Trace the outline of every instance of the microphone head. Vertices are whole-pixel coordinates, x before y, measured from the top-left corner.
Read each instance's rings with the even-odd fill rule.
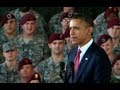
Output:
[[[74,67],[74,62],[70,61],[69,63],[69,67],[72,68]]]
[[[60,62],[60,64],[59,65],[61,70],[64,70],[65,67],[65,63],[64,62]]]

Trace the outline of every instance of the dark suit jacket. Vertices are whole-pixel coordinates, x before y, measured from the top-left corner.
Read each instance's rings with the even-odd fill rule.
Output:
[[[111,71],[112,69],[110,61],[107,55],[104,50],[95,43],[93,42],[91,46],[88,49],[84,55],[80,63],[78,70],[76,74],[77,75],[72,77],[73,74],[74,76],[73,71],[71,75],[69,72],[70,76],[69,78],[66,79],[68,79],[68,83],[89,83],[87,84],[96,83],[109,83],[110,81]],[[77,51],[77,47],[75,48],[73,48],[70,52],[68,56],[68,62],[74,62],[74,59]],[[68,75],[67,76],[68,78]]]

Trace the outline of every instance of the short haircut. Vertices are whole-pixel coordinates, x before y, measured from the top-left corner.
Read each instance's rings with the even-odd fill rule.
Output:
[[[93,27],[94,26],[93,19],[94,18],[90,17],[91,16],[84,13],[77,13],[73,14],[73,15],[71,19],[80,19],[84,21],[86,23],[87,27],[91,27],[89,26]]]

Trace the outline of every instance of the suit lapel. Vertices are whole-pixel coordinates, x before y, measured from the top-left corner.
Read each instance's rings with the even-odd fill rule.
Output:
[[[84,55],[81,61],[77,72],[75,77],[74,78],[74,82],[78,82],[77,81],[82,73],[88,62],[91,58],[91,54],[93,45],[93,42],[92,44],[88,49]]]

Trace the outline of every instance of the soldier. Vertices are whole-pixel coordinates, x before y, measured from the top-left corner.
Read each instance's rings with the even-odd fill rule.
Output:
[[[41,62],[40,63],[38,66],[39,70],[39,71],[41,74],[42,78],[42,82],[45,83],[63,83],[65,79],[64,74],[65,74],[64,71],[65,64],[67,63],[67,56],[64,56],[64,53],[63,53],[65,42],[62,34],[56,34],[54,33],[50,35],[48,43],[49,47],[51,50],[51,57],[48,58]],[[62,65],[62,67],[60,63],[64,63]],[[61,75],[62,73],[63,75]]]
[[[113,52],[114,46],[113,48],[114,45],[113,44],[112,37],[107,34],[102,34],[98,39],[97,43],[100,47],[104,49],[108,56],[111,63],[111,65],[114,59],[115,57],[116,59],[117,54],[114,54]]]
[[[20,21],[23,16],[27,14],[33,14],[36,18],[37,29],[36,27],[37,31],[36,29],[37,33],[41,33],[39,34],[44,33],[48,33],[45,31],[47,28],[47,24],[43,17],[44,16],[42,16],[31,8],[29,7],[20,7],[16,9],[11,11],[11,13],[13,13],[17,20],[18,25],[17,26],[17,32],[19,30],[18,34],[19,33],[20,35],[22,32],[22,30],[20,26]]]
[[[120,55],[118,55],[114,60],[112,64],[113,67],[112,70],[111,83],[120,83]]]
[[[34,15],[32,14],[28,14],[24,15],[21,19],[20,23],[23,30],[23,33],[17,36],[14,41],[15,41],[15,42],[17,46],[18,52],[19,53],[17,57],[20,61],[21,60],[24,58],[30,58],[28,59],[32,60],[33,66],[35,66],[40,62],[49,56],[50,51],[48,47],[47,42],[48,41],[46,37],[42,34],[39,34],[35,33],[36,29],[36,19]]]
[[[11,41],[17,36],[16,29],[17,24],[16,19],[14,15],[10,13],[6,13],[2,18],[1,24],[2,26],[0,33],[1,38],[0,39],[0,56],[1,62],[0,60],[1,64],[3,62],[5,61],[3,61],[4,57],[2,53],[3,52],[2,49],[2,45],[7,42],[10,41]]]
[[[65,42],[64,53],[66,55],[68,55],[71,49],[76,46],[77,45],[75,45],[71,42],[70,33],[70,29],[69,28],[67,29],[66,30],[64,34],[63,33],[65,40],[66,44]]]
[[[97,42],[98,37],[102,34],[107,34],[107,21],[108,21],[113,18],[118,18],[118,9],[117,11],[116,7],[108,7],[106,10],[99,15],[98,15],[94,21],[94,30],[93,34],[94,38],[94,41]]]
[[[53,33],[55,33],[61,31],[61,23],[60,18],[61,14],[65,13],[69,13],[68,14],[70,18],[72,14],[76,13],[75,9],[76,11],[76,8],[74,7],[63,7],[63,11],[61,11],[61,12],[54,15],[50,18],[49,25],[50,34]]]
[[[5,63],[4,61],[1,65],[0,63],[0,76],[1,76],[3,80],[2,83],[16,83],[19,77],[19,75],[17,69],[18,63],[16,58],[17,54],[17,49],[15,43],[11,42],[6,42],[8,43],[4,43],[3,46],[3,54],[5,58]]]
[[[114,43],[113,49],[114,47],[113,53],[116,54],[120,54],[120,20],[116,18],[117,19],[114,18],[112,19],[111,20],[107,22],[107,26],[108,30],[107,29],[108,34],[112,37],[113,45]]]
[[[20,77],[20,81],[19,79],[18,83],[40,83],[41,82],[41,78],[39,74],[34,71],[34,66],[32,64],[31,60],[27,58],[23,58],[19,63],[18,65],[18,69]]]

